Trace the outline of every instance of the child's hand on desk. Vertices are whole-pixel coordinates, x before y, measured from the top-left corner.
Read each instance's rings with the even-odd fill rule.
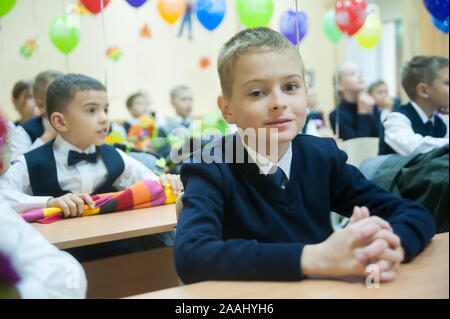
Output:
[[[398,245],[394,246],[387,246],[385,250],[380,254],[371,259],[368,263],[377,265],[380,270],[380,281],[390,281],[395,279],[397,274],[397,270],[401,261],[403,261],[404,257],[404,252],[403,248],[400,243],[400,239],[394,233],[393,235],[398,238]],[[365,207],[355,207],[352,216],[349,221],[348,225],[350,225],[366,218],[370,217],[369,210]],[[361,253],[364,254],[368,253],[370,256],[370,249],[366,247]],[[372,238],[374,239],[367,241],[373,245],[373,241],[377,238]],[[392,232],[392,229],[389,230]]]
[[[91,208],[95,207],[94,203],[92,199],[89,195],[84,193],[82,194],[75,194],[69,193],[59,197],[50,199],[47,203],[47,207],[58,207],[62,209],[65,218],[70,217],[77,217],[81,216],[84,210],[84,205],[87,204]]]
[[[400,244],[399,238],[393,233],[389,223],[376,216],[370,217],[367,208],[363,208],[355,207],[353,215],[348,226],[342,230],[334,233],[324,242],[314,245],[307,245],[304,247],[301,261],[302,270],[305,275],[339,276],[356,275],[366,276],[365,270],[367,265],[371,264],[370,260],[376,260],[381,262],[381,267],[380,280],[385,281],[392,280],[392,267],[385,267],[393,263],[402,262],[403,257],[398,251]]]
[[[161,175],[160,178],[161,183],[165,186],[167,183],[168,182],[172,189],[172,192],[177,195],[181,194],[183,191],[184,190],[183,185],[180,178],[180,175],[168,174],[166,175]]]

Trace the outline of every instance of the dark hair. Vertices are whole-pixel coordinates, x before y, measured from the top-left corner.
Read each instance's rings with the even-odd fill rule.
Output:
[[[134,102],[134,101],[137,97],[141,97],[145,95],[141,92],[136,92],[138,93],[135,93],[131,95],[127,98],[126,105],[128,109],[131,108]]]
[[[367,91],[370,95],[374,89],[380,85],[386,85],[386,82],[382,80],[379,80],[375,82],[370,85],[367,90]]]
[[[27,90],[28,92],[32,92],[34,81],[32,80],[21,80],[17,82],[16,82],[13,88],[12,92],[12,96],[14,99],[18,99],[20,95],[21,95],[23,91]]]
[[[441,56],[431,55],[426,56],[417,56],[410,60],[403,69],[402,74],[402,85],[406,93],[411,100],[414,100],[416,97],[416,88],[419,83],[425,83],[431,85],[436,78],[439,77],[440,70],[449,66],[449,59]]]
[[[54,79],[63,74],[62,72],[52,70],[48,70],[40,73],[36,76],[33,87],[33,95],[38,98],[40,98],[45,95],[49,85]]]
[[[72,100],[76,92],[89,90],[106,91],[105,87],[102,83],[95,79],[81,74],[68,74],[57,77],[50,85],[47,91],[47,111],[49,118],[53,112],[64,112]]]

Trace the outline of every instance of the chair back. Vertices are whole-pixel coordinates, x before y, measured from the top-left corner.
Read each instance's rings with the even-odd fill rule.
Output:
[[[361,162],[368,158],[373,157],[378,155],[379,145],[379,138],[375,137],[361,137],[344,141],[339,144],[339,148],[347,153],[348,157],[347,163],[353,165],[357,167],[361,164]]]

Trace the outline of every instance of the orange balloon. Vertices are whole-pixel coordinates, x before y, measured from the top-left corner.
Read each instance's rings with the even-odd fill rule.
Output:
[[[158,10],[164,20],[170,24],[171,24],[175,23],[178,19],[185,11],[185,1],[183,0],[158,0]]]

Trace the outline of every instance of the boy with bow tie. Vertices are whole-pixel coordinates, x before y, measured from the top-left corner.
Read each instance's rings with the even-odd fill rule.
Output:
[[[69,74],[56,78],[48,88],[47,97],[47,110],[50,122],[58,133],[54,140],[19,157],[2,178],[0,182],[0,190],[5,198],[17,212],[44,207],[61,207],[65,217],[81,216],[85,204],[92,206],[93,202],[89,195],[123,190],[144,179],[159,179],[156,175],[142,164],[119,150],[104,144],[109,129],[108,108],[108,101],[106,89],[99,81],[83,75]],[[175,193],[182,192],[182,185],[177,175],[168,175],[163,179],[167,179]]]

